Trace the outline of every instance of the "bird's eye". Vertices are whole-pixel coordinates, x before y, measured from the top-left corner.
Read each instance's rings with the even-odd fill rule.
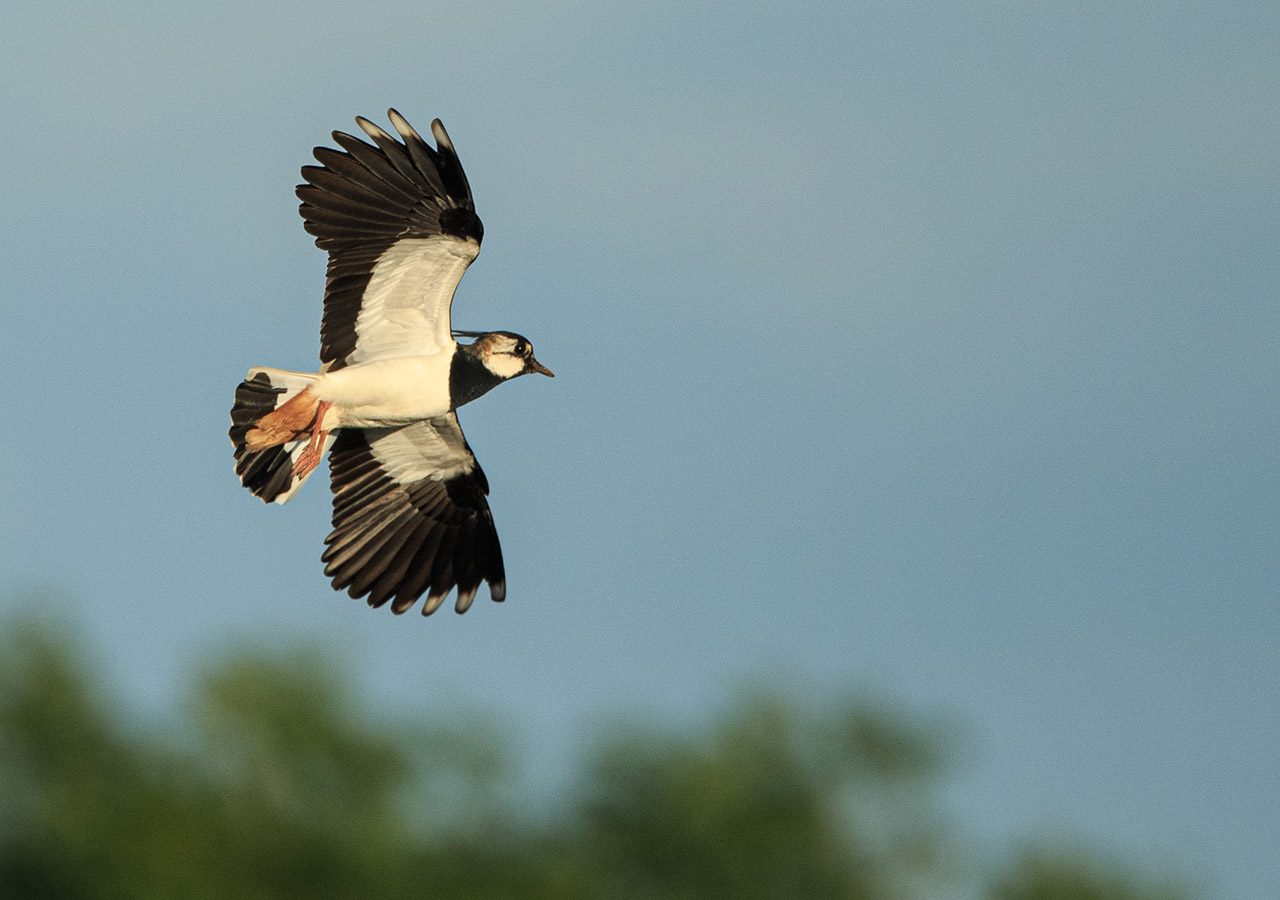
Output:
[[[524,356],[528,350],[528,346],[526,342],[522,340],[516,342],[514,349],[515,356]]]

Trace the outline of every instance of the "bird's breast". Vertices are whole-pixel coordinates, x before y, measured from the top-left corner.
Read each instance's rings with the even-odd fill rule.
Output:
[[[357,364],[320,375],[313,389],[319,400],[332,403],[333,427],[374,427],[398,425],[433,418],[450,410],[449,374],[452,352],[435,355],[386,359]]]

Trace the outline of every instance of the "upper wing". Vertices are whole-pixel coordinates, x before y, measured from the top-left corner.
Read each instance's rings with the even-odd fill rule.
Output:
[[[437,147],[431,148],[394,108],[387,113],[402,141],[362,117],[355,120],[373,144],[341,132],[332,133],[342,151],[318,146],[313,153],[322,166],[304,166],[301,171],[306,183],[297,187],[306,229],[329,254],[321,338],[321,360],[327,370],[384,357],[429,354],[451,346],[450,305],[458,282],[479,251],[484,229],[476,214],[468,182],[449,137],[438,118],[431,123]]]
[[[481,581],[489,581],[491,599],[501,602],[505,596],[505,578],[500,546],[486,498],[489,485],[466,442],[454,412],[398,428],[341,430],[330,456],[334,531],[326,538],[325,569],[336,589],[347,589],[352,597],[368,596],[368,603],[377,608],[393,597],[392,612],[403,613],[426,591],[424,615],[432,613],[456,584],[458,591],[456,610],[461,613],[469,608]]]

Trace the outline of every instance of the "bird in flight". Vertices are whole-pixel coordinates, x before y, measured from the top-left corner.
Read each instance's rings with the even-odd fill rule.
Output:
[[[554,374],[535,358],[530,340],[509,331],[469,332],[452,330],[450,312],[456,285],[478,254],[483,233],[466,176],[447,132],[438,118],[431,123],[434,148],[394,108],[387,113],[398,138],[362,116],[355,120],[369,141],[334,131],[337,148],[316,147],[317,165],[304,166],[297,192],[306,229],[328,256],[318,373],[252,367],[237,389],[231,415],[235,470],[242,484],[265,502],[284,503],[298,491],[328,451],[333,505],[332,527],[322,559],[334,588],[403,614],[425,593],[424,616],[434,612],[456,586],[456,611],[466,612],[483,580],[495,602],[504,600],[506,587],[501,549],[487,500],[488,483],[460,427],[456,410],[505,381],[528,373]]]

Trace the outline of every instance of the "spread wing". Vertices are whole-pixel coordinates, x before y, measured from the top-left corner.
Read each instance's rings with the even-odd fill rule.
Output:
[[[468,610],[482,580],[489,582],[491,599],[501,602],[505,596],[505,578],[500,546],[487,501],[488,484],[464,437],[454,412],[433,419],[393,428],[341,430],[329,457],[333,496],[333,526],[323,558],[335,589],[347,589],[352,597],[368,596],[367,602],[376,608],[391,600],[393,613],[403,613],[427,592],[423,615],[434,613],[453,587],[458,587],[456,611]]]
[[[316,245],[329,253],[321,337],[321,360],[326,370],[386,357],[430,354],[451,346],[450,308],[456,285],[479,251],[483,231],[464,172],[445,129],[438,119],[431,123],[436,145],[433,149],[394,108],[387,113],[400,141],[364,117],[355,120],[372,144],[338,131],[332,137],[342,150],[319,147],[313,153],[321,165],[301,168],[306,183],[296,188],[307,231],[316,237]]]

